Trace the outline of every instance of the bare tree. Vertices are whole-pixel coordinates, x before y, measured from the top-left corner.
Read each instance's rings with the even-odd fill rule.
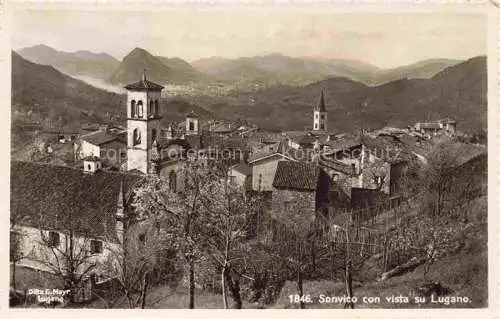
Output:
[[[143,218],[154,218],[161,224],[162,228],[174,244],[177,252],[178,250],[188,266],[189,288],[189,303],[188,307],[192,310],[195,306],[195,261],[200,252],[198,243],[200,242],[202,226],[198,225],[200,212],[202,201],[201,197],[202,188],[214,178],[213,171],[208,168],[204,162],[200,161],[191,160],[185,162],[183,168],[178,172],[178,176],[183,179],[183,186],[181,190],[170,189],[170,185],[166,181],[156,177],[152,177],[143,185],[137,190],[135,203],[138,214]]]
[[[11,268],[11,285],[15,291],[16,287],[16,278],[17,264],[27,257],[30,254],[23,250],[23,238],[25,235],[22,230],[19,226],[23,219],[21,218],[16,218],[17,216],[11,215],[10,222],[10,246],[9,248],[10,254],[9,254],[12,267]]]
[[[80,288],[91,273],[99,265],[90,248],[90,239],[83,234],[78,234],[72,226],[67,231],[61,232],[50,232],[40,229],[40,248],[37,254],[36,261],[47,268],[61,280],[65,289],[73,290],[70,296],[70,302],[75,302],[75,292]],[[60,241],[60,234],[63,234],[64,241]]]
[[[220,270],[222,292],[224,308],[228,308],[226,285],[229,290],[233,299],[235,308],[242,308],[242,302],[240,288],[240,279],[248,276],[238,271],[236,264],[246,261],[246,247],[253,214],[259,210],[260,202],[256,197],[249,196],[244,188],[230,182],[227,174],[227,170],[223,167],[217,170],[216,178],[211,179],[200,190],[202,205],[202,212],[198,226],[201,227],[198,232],[201,236],[202,251],[209,256],[218,266]]]

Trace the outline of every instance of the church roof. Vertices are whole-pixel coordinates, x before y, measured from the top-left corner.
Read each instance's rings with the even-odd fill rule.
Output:
[[[145,71],[142,78],[140,81],[131,84],[125,85],[127,86],[123,87],[129,90],[135,90],[144,91],[142,90],[151,91],[160,91],[165,87],[163,86],[153,82],[146,79],[146,76]]]
[[[88,238],[95,238],[116,241],[116,216],[121,190],[128,199],[134,185],[143,178],[136,175],[100,171],[90,174],[74,168],[27,162],[11,162],[11,216],[18,220],[21,225],[50,230],[56,230],[66,232],[72,229],[75,233]]]
[[[318,101],[314,109],[314,111],[325,112],[326,112],[325,104],[324,99],[324,94],[323,90],[322,90],[318,99]]]

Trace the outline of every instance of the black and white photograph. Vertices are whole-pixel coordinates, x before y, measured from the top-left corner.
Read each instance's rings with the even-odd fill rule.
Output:
[[[491,307],[488,230],[488,154],[488,82],[490,72],[488,49],[489,15],[480,10],[404,12],[322,10],[304,5],[289,11],[285,4],[268,9],[253,7],[225,9],[221,6],[173,8],[161,4],[108,6],[97,2],[84,6],[13,7],[9,12],[7,40],[10,90],[10,147],[7,165],[9,236],[8,308],[44,309],[342,309],[346,314],[356,309],[438,309]]]

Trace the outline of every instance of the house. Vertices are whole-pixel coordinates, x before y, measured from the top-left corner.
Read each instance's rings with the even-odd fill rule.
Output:
[[[55,137],[58,142],[61,143],[68,143],[74,141],[79,136],[81,132],[80,128],[74,125],[66,125],[64,126],[54,126],[42,131],[41,134]]]
[[[126,144],[122,139],[120,134],[111,134],[106,130],[99,130],[81,136],[74,144],[74,151],[76,160],[79,160],[89,156],[93,156],[100,157],[104,164],[118,166],[126,160]]]
[[[228,171],[228,176],[231,182],[241,187],[244,187],[249,179],[251,179],[252,175],[252,169],[248,164],[244,163],[239,163],[230,167]]]
[[[239,126],[237,124],[230,122],[214,122],[209,125],[209,131],[214,134],[221,135],[229,135],[238,130]]]
[[[326,213],[329,205],[329,193],[331,181],[327,174],[318,166],[312,163],[297,162],[291,161],[281,161],[277,163],[276,172],[272,184],[274,190],[272,196],[272,202],[271,207],[274,217],[278,218],[286,224],[288,221],[307,225],[314,221],[318,213]]]
[[[388,194],[390,193],[390,189],[391,165],[389,157],[397,153],[397,149],[390,144],[378,143],[373,139],[367,136],[363,136],[356,138],[330,141],[325,144],[318,163],[327,170],[329,174],[335,181],[343,179],[342,187],[353,188],[376,189]]]
[[[417,122],[413,127],[414,130],[429,137],[435,136],[439,133],[443,133],[454,134],[456,133],[456,129],[457,121],[449,118],[445,118],[447,119],[442,119],[437,121],[429,122]]]
[[[248,159],[248,163],[252,168],[252,190],[257,191],[273,191],[273,183],[277,167],[280,161],[297,161],[290,154],[286,154],[280,148],[276,151],[269,152],[266,150],[252,154]]]
[[[10,200],[11,228],[11,239],[15,237],[20,241],[18,248],[26,257],[17,264],[21,266],[45,272],[56,273],[65,253],[69,253],[71,244],[75,252],[86,257],[76,272],[81,272],[92,263],[96,265],[88,275],[103,280],[112,275],[107,272],[107,265],[114,260],[116,251],[122,241],[123,231],[122,220],[130,208],[129,204],[133,188],[141,181],[141,175],[105,172],[94,167],[85,171],[68,167],[56,166],[27,162],[11,162],[11,196]]]

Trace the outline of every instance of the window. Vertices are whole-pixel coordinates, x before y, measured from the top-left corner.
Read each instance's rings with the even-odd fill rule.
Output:
[[[156,129],[152,129],[152,136],[151,141],[155,141],[157,137],[157,133]]]
[[[318,129],[318,126],[316,122],[314,125],[314,129]]]
[[[286,212],[290,211],[292,202],[289,200],[287,200],[283,202],[283,208],[285,212]]]
[[[315,116],[316,119],[318,119],[318,113],[316,113]]]
[[[322,124],[320,125],[320,129],[324,130],[323,129],[326,127],[324,126],[326,125]]]
[[[137,103],[137,116],[140,118],[144,117],[143,116],[143,104],[142,100]]]
[[[169,174],[169,189],[174,192],[176,192],[176,183],[177,175],[175,171],[171,171]]]
[[[158,117],[159,113],[159,105],[158,100],[155,100],[155,106],[154,111],[155,115],[157,115]]]
[[[154,111],[154,104],[153,100],[150,100],[148,112],[148,115],[152,115]]]
[[[236,176],[228,176],[229,180],[230,183],[232,184],[236,184]]]
[[[54,231],[49,231],[48,238],[48,243],[49,247],[58,247],[60,243],[60,237],[59,233],[58,233]]]
[[[321,114],[321,119],[324,120],[325,119],[325,115],[323,114]]]
[[[131,102],[131,117],[135,117],[136,115],[136,102],[137,101],[133,100]]]
[[[194,122],[193,121],[189,121],[189,129],[190,131],[194,131],[195,127],[194,129],[195,125],[194,127]]]
[[[87,166],[88,171],[89,170],[91,170],[91,165],[89,163]]]
[[[354,174],[356,174],[356,166],[353,162],[351,165],[353,175]]]
[[[141,138],[140,131],[138,129],[134,129],[133,134],[133,144],[134,146],[137,145],[141,144]]]
[[[146,234],[142,233],[144,234],[140,234],[138,237],[139,242],[143,245],[145,244],[146,240]]]
[[[98,254],[102,253],[103,249],[103,246],[101,241],[97,240],[91,240],[90,244],[91,248],[91,253],[94,254]]]

